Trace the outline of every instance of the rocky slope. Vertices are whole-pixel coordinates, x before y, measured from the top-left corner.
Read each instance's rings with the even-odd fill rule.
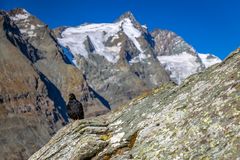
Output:
[[[73,122],[60,130],[45,146],[33,155],[30,159],[106,159],[104,160],[113,159],[180,159],[240,159],[239,149],[240,141],[240,105],[240,49],[238,49],[220,64],[212,66],[205,71],[189,77],[180,86],[174,86],[171,84],[166,84],[155,90],[147,96],[137,98],[127,105],[119,108],[115,111],[101,117]]]
[[[195,50],[180,37],[173,32],[162,30],[157,30],[152,33],[149,32],[146,26],[142,26],[129,11],[121,16],[113,23],[88,24],[84,24],[77,27],[60,27],[55,30],[59,42],[65,49],[65,54],[72,63],[82,70],[89,85],[104,97],[109,103],[111,107],[119,106],[122,102],[126,102],[138,95],[142,92],[156,87],[165,82],[171,80],[178,84],[179,84],[187,77],[206,68],[206,67],[201,58]],[[212,61],[207,64],[214,64],[220,61]]]

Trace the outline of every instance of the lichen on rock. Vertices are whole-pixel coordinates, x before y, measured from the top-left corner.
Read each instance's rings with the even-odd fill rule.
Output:
[[[239,145],[240,147],[240,111],[239,107],[240,103],[240,78],[239,74],[240,66],[240,49],[234,52],[219,65],[215,65],[200,73],[189,77],[179,86],[166,85],[161,86],[150,93],[146,96],[135,99],[129,103],[106,115],[93,119],[88,119],[81,121],[76,121],[63,128],[40,150],[33,155],[30,159],[81,159],[87,158],[95,160],[106,159],[122,160],[131,159],[202,159],[236,159],[240,158]],[[111,135],[111,137],[104,138],[106,135]]]

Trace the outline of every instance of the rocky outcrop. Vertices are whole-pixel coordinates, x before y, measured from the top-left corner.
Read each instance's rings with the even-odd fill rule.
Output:
[[[115,111],[101,117],[74,122],[63,128],[41,149],[29,158],[31,159],[106,159],[168,159],[237,159],[240,157],[239,148],[240,143],[239,138],[240,129],[239,125],[240,119],[239,112],[240,96],[240,49],[234,52],[220,64],[212,66],[205,71],[189,77],[180,86],[174,86],[171,84],[166,84],[157,89],[149,93],[137,98],[127,105],[119,108]]]

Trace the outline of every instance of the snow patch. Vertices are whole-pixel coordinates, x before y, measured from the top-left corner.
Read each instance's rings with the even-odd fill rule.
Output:
[[[142,61],[148,58],[144,53],[140,53],[140,54],[129,61],[130,66],[131,65],[135,63],[144,62]]]
[[[220,63],[223,61],[219,58],[211,54],[201,54],[199,53],[198,55],[200,58],[202,62],[205,66],[207,68],[215,64]]]
[[[143,28],[147,29],[147,25],[142,25],[142,29]]]
[[[37,34],[30,30],[31,31],[27,31],[27,34],[31,37],[36,37],[37,35]]]
[[[15,16],[11,16],[10,19],[14,21],[24,20],[28,18],[30,15],[24,8],[23,10],[23,14],[16,14]]]
[[[44,25],[37,24],[37,27],[41,28],[39,27],[44,27]]]
[[[125,18],[127,19],[124,19],[122,23],[122,27],[125,33],[131,40],[139,51],[142,52],[143,52],[141,48],[141,46],[137,40],[136,38],[140,37],[141,36],[141,32],[134,27],[130,19],[129,18]]]
[[[31,30],[34,30],[35,28],[34,24],[33,26],[32,24],[30,27]]]
[[[10,17],[11,20],[16,21],[20,21],[20,22],[24,27],[23,26],[20,30],[21,33],[26,35],[30,37],[36,37],[37,35],[38,34],[33,31],[36,29],[36,26],[32,24],[29,23],[29,21],[28,17],[30,17],[31,16],[29,12],[28,12],[24,9],[23,8],[23,12]]]
[[[111,42],[114,42],[114,40],[119,39],[119,35],[117,34],[114,36],[113,37],[111,40]]]
[[[120,41],[117,45],[118,47],[121,46],[122,43]]]
[[[178,84],[179,84],[185,79],[189,76],[193,74],[198,72],[201,67],[201,63],[197,62],[197,56],[194,56],[185,52],[183,52],[180,54],[168,56],[159,56],[157,57],[162,66],[169,72],[170,76],[171,79]]]

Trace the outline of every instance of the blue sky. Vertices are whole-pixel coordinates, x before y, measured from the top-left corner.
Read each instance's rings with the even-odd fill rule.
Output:
[[[131,11],[139,22],[147,25],[150,31],[156,28],[167,29],[175,32],[182,37],[195,48],[198,52],[205,53],[212,53],[223,59],[232,51],[240,46],[240,0],[57,0],[0,0],[0,9],[9,10],[18,7],[24,8],[42,20],[52,28],[65,25],[70,26],[74,26],[79,25],[85,22],[111,22],[118,18],[122,14],[127,11]]]

